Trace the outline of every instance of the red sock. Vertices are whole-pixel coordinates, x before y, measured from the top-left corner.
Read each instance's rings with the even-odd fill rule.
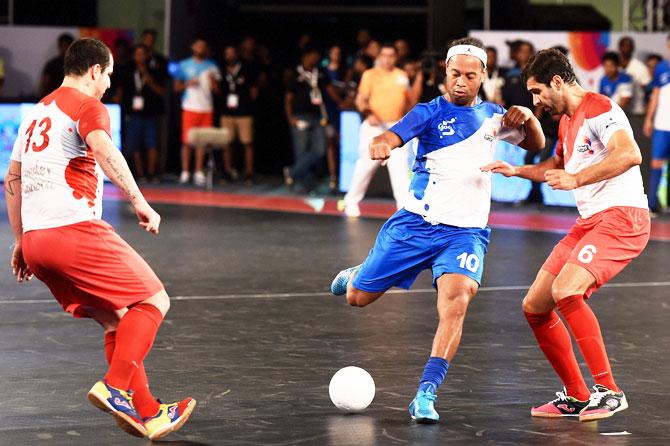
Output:
[[[125,390],[130,389],[133,376],[140,367],[145,357],[152,345],[162,319],[162,315],[156,307],[150,304],[138,304],[130,309],[121,319],[116,332],[116,341],[112,360],[106,377],[107,383],[113,387]]]
[[[559,376],[566,388],[568,395],[583,401],[589,399],[590,393],[585,383],[573,351],[570,335],[567,329],[554,310],[546,313],[524,313],[541,349]]]
[[[562,299],[557,302],[557,307],[565,319],[572,332],[596,383],[615,391],[619,390],[613,378],[609,361],[598,321],[594,313],[585,302],[582,295],[574,295]]]
[[[150,417],[156,414],[160,408],[159,402],[151,393],[143,364],[142,362],[134,374],[129,386],[133,391],[133,405],[142,418]],[[105,333],[105,353],[107,362],[111,364],[113,353],[115,349],[116,337],[116,331]]]

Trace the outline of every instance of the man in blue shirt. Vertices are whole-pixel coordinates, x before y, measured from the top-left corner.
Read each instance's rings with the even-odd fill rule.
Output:
[[[652,138],[652,158],[648,194],[650,212],[658,213],[661,209],[658,200],[657,193],[661,180],[664,162],[670,158],[670,121],[668,117],[670,113],[670,65],[667,59],[657,64],[651,84],[652,91],[647,110],[644,126],[644,135]],[[666,42],[668,52],[670,55],[670,34]]]
[[[620,59],[618,54],[614,52],[606,52],[601,59],[604,72],[604,76],[600,79],[599,93],[609,97],[623,109],[628,105],[633,95],[633,79],[626,73],[620,70]]]
[[[539,122],[528,107],[513,106],[507,113],[502,106],[478,100],[478,93],[485,76],[487,55],[479,39],[465,38],[454,42],[447,54],[446,81],[447,93],[428,103],[419,103],[392,128],[372,140],[369,147],[370,158],[377,160],[388,160],[392,151],[417,136],[419,143],[413,169],[414,175],[405,206],[391,217],[382,228],[372,250],[363,264],[341,271],[333,281],[331,291],[336,295],[345,295],[349,304],[362,307],[374,302],[393,286],[409,289],[421,270],[431,269],[437,294],[439,322],[429,359],[425,367],[416,396],[409,406],[410,416],[418,422],[433,423],[440,420],[434,406],[437,388],[443,380],[459,345],[465,313],[481,282],[483,262],[489,239],[490,229],[487,225],[491,194],[490,174],[479,169],[491,161],[496,143],[502,139],[530,150],[539,150],[544,147],[545,139]]]

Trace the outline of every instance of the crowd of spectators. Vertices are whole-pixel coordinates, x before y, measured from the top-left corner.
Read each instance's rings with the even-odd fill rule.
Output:
[[[178,183],[205,186],[206,150],[188,141],[189,129],[196,127],[218,127],[226,129],[232,141],[221,151],[219,178],[222,183],[238,182],[251,186],[259,181],[256,169],[257,150],[276,150],[283,128],[293,156],[275,156],[274,173],[282,172],[285,186],[303,192],[312,191],[326,184],[330,192],[337,193],[340,113],[344,110],[359,110],[362,120],[361,140],[367,140],[396,121],[417,102],[427,102],[444,93],[445,64],[443,54],[435,51],[415,51],[404,38],[382,43],[364,29],[357,33],[354,45],[330,44],[322,49],[314,45],[312,37],[306,34],[297,39],[294,56],[276,61],[269,47],[249,36],[213,49],[199,37],[190,44],[191,56],[170,67],[166,58],[156,51],[157,32],[148,28],[134,45],[121,37],[114,44],[115,65],[111,88],[104,99],[122,105],[124,120],[123,150],[140,181],[160,182],[158,159],[161,140],[165,138],[167,97],[171,91],[181,97],[181,168]],[[618,51],[608,52],[602,57],[604,75],[599,86],[600,92],[610,97],[629,113],[643,114],[651,92],[654,69],[663,58],[656,54],[648,55],[644,62],[635,57],[635,42],[628,36],[618,41]],[[506,41],[512,66],[501,67],[497,47],[487,46],[488,63],[481,98],[506,106],[521,105],[534,109],[532,98],[521,81],[521,72],[535,51],[533,43],[522,40]],[[39,89],[44,96],[62,82],[63,55],[74,37],[64,33],[58,40],[59,54],[44,66]],[[348,194],[350,210],[354,215],[377,165],[356,165],[352,187],[354,191]],[[558,123],[537,109],[546,133],[547,146],[539,155],[529,154],[525,161],[530,164],[550,157],[558,136]],[[542,201],[539,185],[534,184],[527,201]],[[374,102],[383,102],[392,115],[379,117]],[[385,82],[403,91],[398,101],[392,100],[394,89],[379,89]],[[566,47],[555,47],[566,53]]]

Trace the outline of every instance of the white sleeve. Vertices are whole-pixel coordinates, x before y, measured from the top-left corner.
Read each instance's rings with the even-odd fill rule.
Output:
[[[634,138],[633,132],[627,117],[621,108],[617,104],[610,100],[612,106],[611,110],[608,111],[588,120],[588,123],[592,131],[604,145],[606,147],[612,135],[619,130],[626,130],[631,137]]]
[[[22,136],[24,132],[22,130],[24,126],[20,126],[17,137],[14,143],[13,148],[10,159],[17,162],[22,162],[21,156],[22,154],[23,140]]]

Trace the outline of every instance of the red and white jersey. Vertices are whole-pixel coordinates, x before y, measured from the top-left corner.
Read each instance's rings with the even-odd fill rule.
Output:
[[[589,92],[585,96],[572,117],[562,116],[559,127],[559,139],[555,154],[563,159],[566,172],[574,174],[603,160],[608,154],[607,145],[612,135],[619,130],[624,130],[634,139],[633,131],[625,114],[619,106],[604,95]],[[627,206],[647,209],[647,198],[644,192],[641,174],[639,166],[634,166],[625,172],[615,177],[574,189],[574,193],[579,213],[584,219],[608,208],[616,206]]]
[[[20,125],[18,137],[14,145],[11,159],[21,163],[22,197],[21,213],[24,232],[32,230],[58,227],[101,218],[102,210],[103,174],[95,160],[91,149],[83,142],[91,131],[100,129],[110,134],[110,122],[108,110],[99,100],[72,88],[60,87],[46,97],[30,111]]]

